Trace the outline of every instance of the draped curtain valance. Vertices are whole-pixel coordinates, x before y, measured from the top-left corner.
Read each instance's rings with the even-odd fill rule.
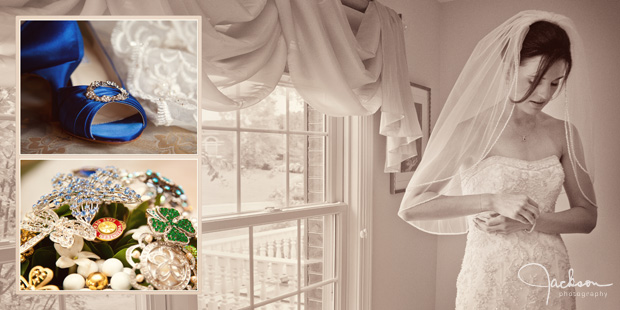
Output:
[[[415,140],[422,136],[410,89],[402,23],[396,12],[374,0],[369,3],[356,34],[352,29],[339,0],[316,1],[298,0],[265,0],[261,1],[207,1],[202,6],[207,18],[203,26],[203,80],[206,85],[203,94],[203,108],[218,111],[228,111],[248,107],[265,98],[277,85],[286,67],[295,88],[308,104],[314,108],[331,116],[346,116],[369,115],[381,110],[380,134],[387,136],[386,172],[399,171],[401,161],[416,155]]]
[[[399,171],[401,161],[416,155],[415,140],[421,137],[421,131],[411,95],[402,24],[395,11],[375,1],[369,3],[357,32],[352,31],[340,0],[213,0],[209,1],[187,0],[176,1],[160,0],[144,2],[137,0],[117,0],[97,1],[64,0],[56,2],[17,0],[1,9],[3,27],[0,34],[3,72],[14,72],[14,21],[11,17],[18,15],[200,15],[204,17],[202,25],[202,107],[209,110],[224,111],[246,108],[262,100],[275,88],[286,68],[296,90],[312,107],[331,116],[352,116],[369,115],[381,110],[380,134],[387,137],[385,172]],[[15,82],[10,79],[0,81],[5,86]]]

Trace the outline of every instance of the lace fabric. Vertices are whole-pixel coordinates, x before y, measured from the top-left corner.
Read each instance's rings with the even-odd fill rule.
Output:
[[[126,85],[129,90],[143,105],[147,113],[147,117],[157,126],[176,126],[193,131],[197,131],[197,79],[198,75],[197,66],[197,27],[195,22],[183,21],[134,21],[119,21],[112,32],[111,43],[115,54],[122,63],[121,71],[127,71]]]
[[[473,220],[474,216],[469,216],[468,223],[470,228],[468,232],[465,254],[457,281],[457,290],[456,309],[575,309],[575,298],[570,296],[574,288],[560,289],[552,288],[549,294],[549,300],[547,306],[547,288],[531,286],[523,282],[545,286],[553,279],[560,281],[567,281],[570,264],[566,247],[560,235],[521,231],[510,234],[489,234],[474,227]],[[561,164],[555,155],[535,161],[529,161],[492,155],[460,176],[463,194],[498,193],[525,193],[539,204],[541,213],[555,212],[555,203],[561,191],[565,175]],[[522,267],[531,263],[541,264],[528,266],[519,271]],[[550,273],[547,277],[541,265]],[[524,281],[518,279],[519,273]]]

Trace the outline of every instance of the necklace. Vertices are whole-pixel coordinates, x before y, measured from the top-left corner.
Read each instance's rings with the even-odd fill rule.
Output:
[[[517,130],[516,126],[511,122],[510,124],[514,131],[521,137],[521,141],[524,142],[528,141],[527,140],[527,137],[535,130],[536,124],[535,122],[533,127],[532,125],[532,127],[529,133],[525,134],[523,134]]]

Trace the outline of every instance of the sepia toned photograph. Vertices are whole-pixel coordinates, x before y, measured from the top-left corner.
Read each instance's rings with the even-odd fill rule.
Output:
[[[620,118],[620,65],[619,2],[615,0],[382,0],[268,0],[156,1],[24,0],[0,5],[6,18],[0,20],[0,84],[0,256],[0,308],[14,309],[251,310],[258,309],[343,310],[616,309],[620,301],[620,246],[614,237],[620,235],[617,185]],[[43,45],[75,52],[63,38],[78,38],[78,58],[65,52],[66,62],[43,69],[24,66],[45,62],[53,53],[28,54]],[[106,77],[81,80],[80,72],[95,60],[113,66]],[[67,195],[71,183],[101,185],[105,190],[83,202],[86,185]],[[66,118],[78,103],[67,98],[84,96],[89,118]],[[191,208],[161,206],[178,200],[172,183],[181,185]],[[33,21],[70,22],[68,27],[45,26],[28,31]],[[177,244],[186,238],[196,250]],[[105,156],[119,172],[101,163]],[[192,168],[173,163],[191,160]],[[80,88],[85,91],[72,95],[64,92]],[[122,104],[133,98],[141,105],[134,105]],[[53,229],[42,229],[40,223],[53,224]],[[152,161],[172,164],[146,166]],[[180,20],[196,25],[172,23]]]

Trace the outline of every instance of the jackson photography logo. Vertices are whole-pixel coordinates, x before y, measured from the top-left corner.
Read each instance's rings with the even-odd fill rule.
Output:
[[[547,296],[546,305],[548,305],[551,288],[557,288],[564,289],[573,287],[589,287],[593,286],[600,287],[608,287],[613,285],[613,283],[605,284],[600,284],[594,281],[589,280],[581,281],[576,281],[573,277],[573,268],[569,269],[568,273],[569,281],[559,281],[555,278],[551,278],[546,267],[538,263],[528,263],[520,268],[518,272],[518,276],[521,281],[527,285],[537,287],[547,288]],[[546,273],[547,285],[541,285],[529,283],[524,280],[521,275],[521,271],[525,268],[530,266],[534,266],[540,268]],[[606,297],[608,293],[603,291],[591,292],[572,292],[574,291],[567,292],[565,291],[560,293],[560,297],[570,296],[581,297]]]

